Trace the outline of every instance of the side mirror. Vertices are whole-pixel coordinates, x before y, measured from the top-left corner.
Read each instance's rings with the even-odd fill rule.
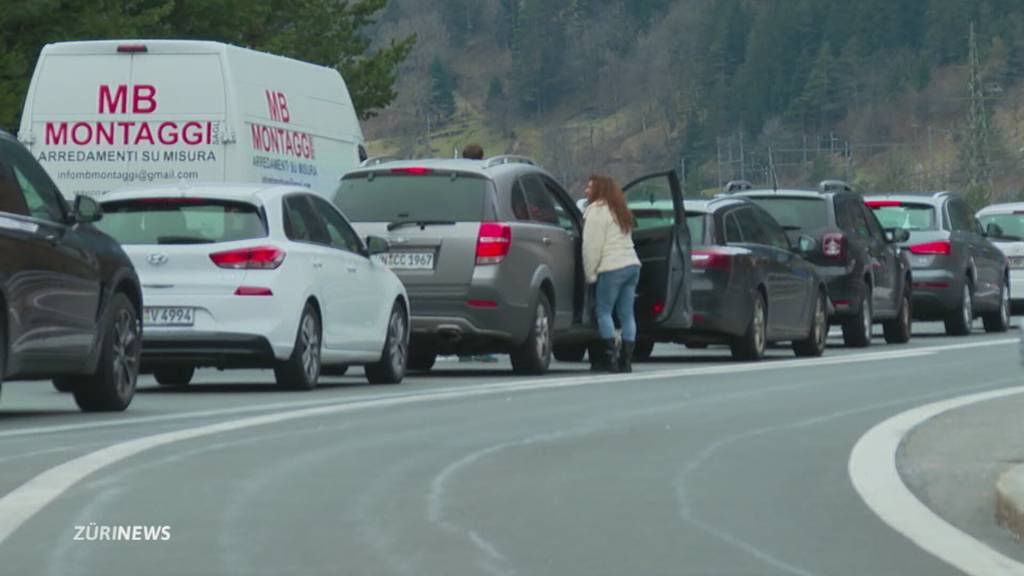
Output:
[[[809,236],[801,235],[798,239],[796,247],[797,252],[801,254],[809,254],[817,250],[818,244],[816,240]]]
[[[77,223],[92,223],[100,220],[103,215],[102,207],[96,200],[88,196],[80,195],[76,197],[74,204],[74,218]]]
[[[390,244],[388,240],[384,238],[376,236],[368,236],[366,239],[366,243],[368,255],[372,256],[378,254],[386,253],[390,251]]]
[[[885,230],[886,240],[890,243],[903,243],[909,241],[910,237],[910,233],[908,230],[901,228],[889,228]]]
[[[994,222],[989,223],[985,229],[985,236],[992,238],[1002,238],[1005,236],[1005,232],[1000,225]]]

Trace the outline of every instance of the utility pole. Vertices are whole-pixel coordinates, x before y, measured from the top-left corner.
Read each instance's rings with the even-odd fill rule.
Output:
[[[969,45],[969,81],[968,85],[970,101],[968,116],[968,131],[965,154],[968,183],[968,198],[976,209],[987,203],[990,185],[989,146],[989,132],[988,113],[985,100],[980,58],[974,24],[970,26]]]
[[[740,180],[746,180],[745,171],[745,166],[744,143],[744,137],[742,127],[739,131],[739,144],[740,166]]]

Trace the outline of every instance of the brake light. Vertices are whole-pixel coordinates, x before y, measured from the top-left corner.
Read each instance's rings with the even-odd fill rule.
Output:
[[[234,269],[244,269],[267,270],[278,268],[285,259],[286,253],[278,248],[263,246],[265,247],[245,248],[215,253],[209,256],[215,265],[221,268]]]
[[[822,252],[825,257],[830,258],[841,259],[845,254],[845,245],[846,241],[843,233],[825,233],[822,238]]]
[[[395,168],[390,171],[394,174],[415,175],[427,175],[433,173],[433,169],[428,168],[424,167],[407,167],[405,168]]]
[[[652,306],[652,314],[656,317],[662,314],[664,310],[664,303],[661,301],[656,301]]]
[[[732,254],[721,250],[713,249],[694,249],[691,254],[691,263],[693,268],[698,269],[721,269],[726,270],[731,269],[732,263]]]
[[[919,255],[951,255],[951,243],[948,241],[935,241],[937,242],[932,242],[914,245],[910,246],[909,249],[912,254]]]
[[[203,204],[208,202],[208,200],[203,198],[196,198],[171,197],[167,198],[141,198],[130,201],[136,204]]]
[[[511,246],[511,226],[505,223],[485,222],[480,225],[476,247],[476,265],[488,265],[501,263],[508,254]]]
[[[485,300],[467,300],[466,303],[469,307],[478,308],[497,308],[499,304],[495,301]]]
[[[886,200],[874,200],[870,201],[866,201],[865,204],[869,207],[873,209],[877,208],[890,207],[898,207],[902,206],[902,202],[898,201]]]
[[[237,288],[234,294],[237,296],[272,296],[273,294],[272,290],[268,288],[258,287],[241,286]]]
[[[147,45],[142,44],[127,44],[123,45],[119,45],[117,48],[117,53],[144,53],[148,51]]]

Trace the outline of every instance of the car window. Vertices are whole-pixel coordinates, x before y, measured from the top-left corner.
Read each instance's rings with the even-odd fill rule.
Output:
[[[676,225],[675,208],[670,178],[663,175],[646,178],[624,190],[628,206],[634,218],[635,230],[645,230],[657,228],[671,227]]]
[[[879,241],[885,241],[885,234],[878,220],[872,211],[865,205],[861,201],[859,204],[862,214],[867,226],[869,234],[875,239]]]
[[[58,223],[64,223],[67,209],[57,188],[31,155],[17,144],[4,140],[0,140],[0,147],[14,174],[30,216],[40,219]]]
[[[559,218],[553,201],[539,176],[534,174],[527,174],[520,179],[532,221],[545,224],[560,226]]]
[[[358,236],[337,210],[324,199],[317,197],[311,198],[318,215],[322,217],[329,237],[331,246],[357,254],[363,253],[362,244]]]
[[[837,222],[842,231],[864,238],[870,237],[868,225],[863,212],[859,206],[859,202],[851,198],[836,198]]]
[[[1013,239],[1024,240],[1024,214],[1012,213],[1005,213],[1001,214],[989,214],[985,215],[980,218],[982,225],[986,228],[993,223],[997,225],[1003,230],[1003,239]]]
[[[0,212],[4,212],[24,216],[28,216],[29,212],[19,188],[16,183],[15,178],[11,170],[4,164],[0,162]]]
[[[358,173],[346,176],[341,182],[333,201],[350,222],[435,221],[478,222],[484,219],[492,183],[484,177],[472,174],[446,172],[442,173],[430,170],[423,173],[411,172]]]
[[[787,237],[784,231],[778,224],[766,211],[754,209],[750,209],[754,214],[761,230],[769,245],[784,250],[789,250],[791,246]]]
[[[744,238],[740,227],[735,215],[735,211],[730,211],[723,217],[724,225],[724,240],[726,244],[744,243]]]
[[[735,210],[735,217],[744,237],[746,243],[765,245],[771,245],[771,241],[762,229],[754,210],[748,207]]]
[[[97,227],[123,245],[168,244],[193,244],[227,242],[266,237],[267,229],[260,210],[254,205],[249,203],[197,198],[148,198],[117,201],[103,203],[104,217],[96,223]]]
[[[818,197],[808,197],[765,196],[748,198],[763,208],[788,232],[799,232],[808,233],[828,228],[828,209],[825,199]]]
[[[530,219],[529,209],[526,202],[525,195],[523,191],[522,186],[519,181],[516,181],[513,186],[510,198],[512,211],[516,219],[522,221],[529,221]]]
[[[291,195],[285,199],[285,233],[290,240],[304,242],[312,242],[330,246],[330,237],[322,222],[316,215],[306,194]]]
[[[565,230],[571,234],[577,232],[577,223],[570,213],[570,209],[564,201],[564,193],[556,183],[545,177],[542,177],[546,191],[553,205],[560,226]]]
[[[948,208],[951,225],[952,230],[964,232],[976,232],[973,217],[966,204],[958,200],[953,200],[948,203]]]
[[[701,212],[686,212],[686,218],[692,246],[699,246],[704,244],[705,225],[708,214]]]
[[[902,228],[910,231],[933,230],[938,229],[934,207],[926,204],[910,204],[897,202],[877,201],[869,201],[868,203],[881,225],[885,228]]]

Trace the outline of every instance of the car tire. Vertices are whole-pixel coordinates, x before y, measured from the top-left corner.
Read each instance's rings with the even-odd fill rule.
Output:
[[[78,381],[77,377],[62,376],[53,378],[52,383],[55,390],[61,393],[68,393],[73,392]]]
[[[683,345],[688,349],[694,349],[703,350],[709,348],[710,344],[706,342],[688,342]]]
[[[321,357],[322,333],[320,317],[312,303],[307,303],[304,308],[299,321],[295,342],[292,353],[287,360],[277,362],[274,368],[275,378],[278,385],[283,388],[295,390],[312,390],[317,386],[321,368]]]
[[[403,306],[397,302],[393,305],[388,322],[387,334],[380,361],[365,366],[366,379],[373,384],[399,384],[403,379],[407,368],[409,345],[409,322]]]
[[[792,349],[797,357],[821,357],[826,349],[829,328],[828,323],[828,317],[824,293],[819,290],[814,304],[812,321],[810,330],[806,339],[792,342]]]
[[[525,341],[511,352],[511,362],[514,373],[528,375],[541,375],[546,373],[549,369],[552,353],[552,322],[551,307],[547,295],[541,292],[537,295],[533,318],[528,335]]]
[[[638,338],[636,341],[633,356],[633,361],[638,363],[647,362],[651,360],[655,344],[655,340],[647,338]]]
[[[153,376],[159,385],[167,387],[183,387],[190,384],[195,374],[195,367],[191,366],[175,366],[156,369]]]
[[[349,366],[347,365],[335,365],[331,366],[323,366],[321,369],[321,375],[323,376],[340,377],[344,376],[348,372]]]
[[[767,344],[767,318],[765,297],[759,292],[755,299],[751,316],[745,334],[735,339],[730,343],[732,355],[735,360],[748,361],[756,361],[763,358]]]
[[[945,330],[947,335],[956,336],[965,336],[970,334],[973,323],[973,287],[969,279],[965,279],[962,285],[960,301],[954,310],[949,313],[945,320]]]
[[[848,347],[861,348],[870,346],[872,338],[873,320],[872,293],[870,289],[865,288],[855,316],[844,321],[842,325],[842,330],[844,345]]]
[[[986,313],[983,317],[983,322],[986,332],[993,333],[1002,333],[1007,332],[1010,326],[1010,317],[1011,313],[1010,298],[1008,284],[1005,279],[1000,290],[1000,298],[999,309],[994,312]]]
[[[912,303],[910,294],[906,289],[901,297],[900,307],[895,318],[883,322],[883,329],[885,341],[889,344],[904,344],[910,341],[912,333]]]
[[[123,411],[130,405],[135,393],[141,357],[141,328],[137,310],[123,293],[116,293],[111,300],[104,320],[96,372],[90,376],[67,379],[72,383],[75,401],[83,412],[106,412]]]
[[[410,346],[409,352],[409,356],[407,364],[407,370],[412,371],[428,371],[432,369],[435,364],[438,355],[436,350],[422,345],[418,346]]]
[[[562,344],[553,346],[553,355],[555,359],[561,362],[572,362],[577,363],[583,361],[587,353],[587,344]]]

